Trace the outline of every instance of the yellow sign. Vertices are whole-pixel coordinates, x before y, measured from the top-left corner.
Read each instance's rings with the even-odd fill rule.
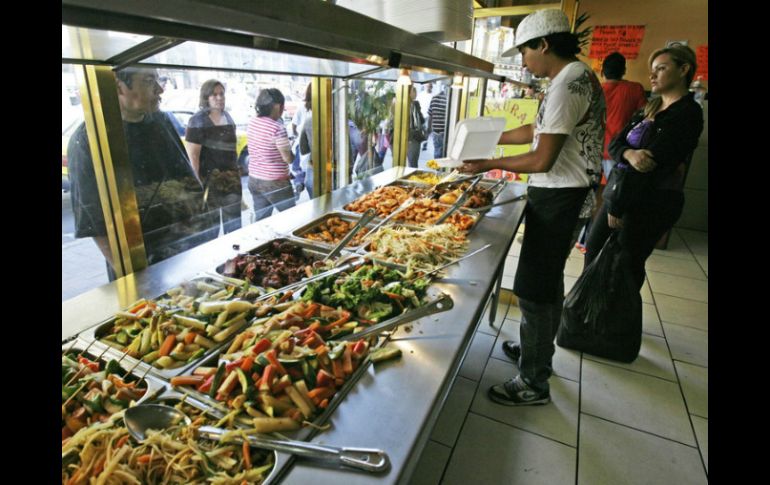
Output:
[[[534,124],[538,106],[538,99],[524,99],[486,98],[483,116],[501,117],[506,119],[505,131],[507,131],[528,124]],[[501,157],[518,155],[530,151],[530,145],[499,145],[496,157]],[[510,181],[516,180],[525,181],[529,177],[525,174],[519,174],[498,170],[494,170],[487,173],[487,178],[504,178]],[[472,96],[469,100],[469,113],[477,112],[479,98]]]

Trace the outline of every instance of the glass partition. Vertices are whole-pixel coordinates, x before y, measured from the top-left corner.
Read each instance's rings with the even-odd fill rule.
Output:
[[[105,61],[110,58],[149,39],[149,36],[102,30],[79,28],[62,25],[62,59],[81,59],[99,61]]]
[[[244,226],[311,197],[304,183],[304,171],[299,154],[299,135],[305,113],[305,93],[311,77],[174,69],[159,70],[142,68],[122,80],[132,83],[130,88],[118,80],[119,101],[136,203],[148,264],[155,263]],[[111,255],[106,235],[109,222],[105,222],[94,165],[92,161],[75,72],[83,67],[62,64],[62,300],[68,299],[114,279],[114,272],[107,262]],[[249,171],[255,172],[256,163],[250,163],[249,145],[275,148],[278,138],[285,140],[292,162],[283,166],[286,190],[250,185]],[[271,88],[283,95],[282,111],[269,124],[274,130],[268,134],[260,129],[248,129],[256,117],[255,103],[260,91]],[[138,106],[139,94],[144,94],[148,103],[157,102],[158,111],[152,106]],[[271,204],[257,206],[266,198]],[[121,71],[118,76],[127,76],[130,71]]]
[[[253,49],[188,41],[145,59],[141,62],[149,64],[174,65],[200,67],[215,69],[235,69],[243,71],[255,71],[285,73],[295,76],[311,75],[325,77],[349,77],[376,67],[368,64],[356,64],[336,60],[324,59]]]

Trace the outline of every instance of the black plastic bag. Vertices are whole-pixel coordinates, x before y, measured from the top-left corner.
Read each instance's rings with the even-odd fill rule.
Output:
[[[601,357],[628,363],[637,358],[641,344],[642,322],[642,306],[640,294],[631,274],[627,256],[620,244],[617,231],[613,231],[598,256],[583,272],[572,289],[565,298],[560,324],[557,334],[557,344],[561,347],[584,352]]]

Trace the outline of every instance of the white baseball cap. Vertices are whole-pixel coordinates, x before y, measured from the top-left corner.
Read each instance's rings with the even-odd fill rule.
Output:
[[[556,9],[545,9],[536,11],[524,18],[515,31],[515,46],[503,52],[502,57],[510,57],[518,54],[520,46],[531,40],[553,34],[558,33],[571,32],[568,18],[562,10]]]

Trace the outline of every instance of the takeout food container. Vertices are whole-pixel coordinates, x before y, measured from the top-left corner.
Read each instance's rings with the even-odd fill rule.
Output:
[[[500,117],[481,117],[477,118],[470,118],[459,121],[455,126],[446,158],[436,159],[437,165],[441,167],[453,168],[462,166],[464,160],[485,159],[492,158],[506,123],[505,119]]]

